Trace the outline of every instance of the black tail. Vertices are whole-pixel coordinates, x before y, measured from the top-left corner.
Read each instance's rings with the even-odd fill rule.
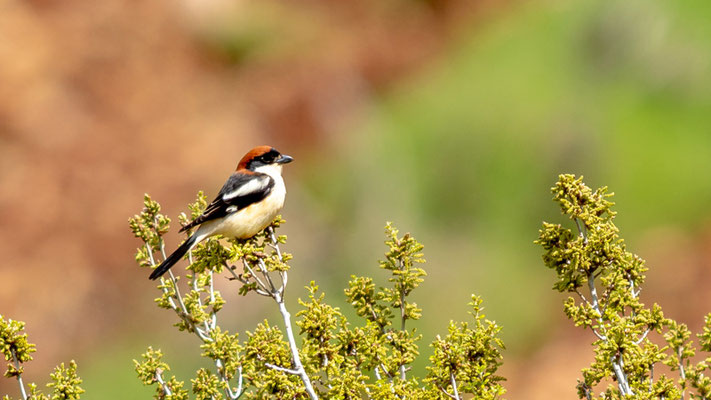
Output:
[[[155,280],[160,277],[164,274],[187,253],[196,241],[196,235],[192,235],[160,264],[150,275],[149,279]]]

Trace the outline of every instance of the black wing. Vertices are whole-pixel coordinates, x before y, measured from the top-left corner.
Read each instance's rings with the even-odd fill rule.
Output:
[[[228,214],[235,212],[263,199],[268,196],[274,186],[274,181],[269,175],[258,173],[246,173],[236,172],[230,176],[214,200],[210,203],[202,214],[184,227],[179,230],[181,232],[201,224],[207,221],[223,217]]]

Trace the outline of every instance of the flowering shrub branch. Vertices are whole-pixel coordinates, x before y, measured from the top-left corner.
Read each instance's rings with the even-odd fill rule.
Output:
[[[338,308],[330,306],[315,281],[306,287],[308,298],[297,300],[301,308],[296,314],[297,335],[294,330],[285,299],[291,255],[280,249],[287,237],[275,233],[284,220],[278,217],[266,230],[251,239],[241,240],[212,238],[200,243],[188,256],[187,289],[179,288],[180,277],[173,274],[160,280],[158,306],[176,312],[178,329],[193,333],[201,340],[202,356],[213,359],[215,370],[199,369],[192,381],[192,393],[199,399],[259,399],[269,397],[303,399],[431,399],[460,398],[465,394],[473,394],[482,399],[497,399],[505,392],[500,382],[504,379],[494,374],[502,362],[501,352],[503,344],[497,336],[500,329],[495,323],[483,319],[480,299],[472,297],[474,325],[452,323],[445,339],[438,337],[432,345],[436,350],[425,378],[408,376],[411,365],[419,354],[418,343],[423,337],[406,323],[420,319],[422,310],[409,298],[427,274],[417,265],[424,263],[421,244],[408,234],[401,236],[391,224],[386,225],[386,254],[379,266],[390,274],[387,287],[376,287],[372,278],[353,276],[344,294],[363,321],[348,321]],[[244,342],[220,328],[217,315],[226,303],[213,285],[216,274],[224,274],[237,284],[236,291],[243,295],[254,294],[272,299],[280,310],[284,331],[265,320],[247,333]],[[145,243],[137,250],[136,260],[141,267],[155,267],[165,256],[162,236],[168,232],[170,219],[161,214],[159,204],[146,195],[142,212],[130,219],[129,224],[135,236]],[[183,382],[165,374],[171,368],[161,360],[162,352],[149,348],[141,362],[136,361],[136,369],[143,384],[156,385],[155,399],[187,399],[189,394]],[[197,201],[189,206],[193,218],[201,213],[206,204],[204,195],[199,192]],[[183,214],[180,218],[184,225],[190,219]]]
[[[77,376],[77,364],[72,360],[67,368],[63,362],[57,368],[50,374],[51,382],[46,385],[51,391],[51,395],[43,394],[33,382],[25,386],[22,376],[24,372],[23,364],[32,360],[31,354],[36,351],[34,344],[27,341],[28,337],[24,330],[24,322],[4,318],[0,314],[0,350],[8,363],[4,376],[8,378],[15,378],[18,383],[21,399],[26,400],[72,400],[79,399],[84,390],[79,386],[83,381]],[[10,400],[11,396],[5,395],[2,400]]]
[[[590,330],[596,339],[594,343],[595,360],[589,367],[582,370],[582,379],[578,383],[578,396],[582,399],[613,399],[624,398],[647,399],[685,399],[708,399],[711,392],[711,380],[706,376],[711,358],[695,364],[690,363],[697,350],[690,340],[691,333],[686,325],[665,317],[660,306],[656,303],[649,307],[642,303],[639,297],[647,268],[640,257],[628,251],[614,222],[615,213],[612,209],[611,194],[603,187],[594,191],[583,183],[582,178],[571,175],[561,175],[552,192],[563,213],[571,219],[575,227],[575,231],[558,224],[544,223],[536,242],[544,248],[543,262],[556,273],[555,290],[573,294],[564,301],[564,312],[574,324]],[[711,351],[711,313],[706,318],[704,332],[698,335],[702,351]],[[680,375],[674,378],[655,372],[655,366],[662,363]],[[616,383],[596,394],[594,390],[610,379]]]

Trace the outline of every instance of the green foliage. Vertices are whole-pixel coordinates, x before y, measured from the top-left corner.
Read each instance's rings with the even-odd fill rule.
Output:
[[[347,300],[355,307],[357,314],[365,319],[369,325],[364,328],[373,336],[372,345],[375,349],[372,367],[377,377],[381,374],[390,381],[397,376],[401,380],[406,380],[406,370],[419,354],[417,342],[422,336],[415,334],[415,330],[406,330],[405,324],[408,319],[417,320],[421,315],[421,310],[415,303],[407,301],[407,297],[419,286],[426,274],[423,269],[414,267],[415,263],[424,263],[421,252],[424,247],[408,234],[399,239],[397,230],[389,222],[385,228],[388,250],[385,255],[386,259],[380,262],[380,267],[390,272],[391,276],[388,280],[393,286],[376,289],[372,278],[352,276],[348,287],[345,291]],[[395,330],[393,321],[395,313],[399,314],[400,328]]]
[[[183,227],[184,226],[194,219],[200,216],[207,207],[207,198],[203,191],[199,191],[195,202],[188,204],[188,208],[190,211],[190,217],[189,219],[184,212],[179,215],[179,221]]]
[[[76,375],[77,365],[73,360],[70,363],[69,367],[65,367],[64,363],[59,364],[51,375],[52,382],[48,383],[47,386],[51,388],[53,393],[51,397],[52,400],[75,400],[80,398],[80,394],[85,392],[79,386],[83,381]]]
[[[222,390],[225,384],[219,381],[219,378],[204,368],[200,368],[196,373],[196,378],[192,379],[192,392],[196,395],[195,398],[199,400],[223,399]]]
[[[215,327],[210,333],[210,340],[200,346],[203,351],[202,356],[212,360],[221,360],[221,365],[218,372],[228,380],[232,379],[237,373],[241,365],[240,353],[242,352],[242,348],[239,343],[238,338],[238,334],[230,335],[228,331],[222,331],[220,327]]]
[[[151,385],[155,383],[159,384],[153,399],[170,400],[184,400],[188,399],[188,394],[187,390],[183,389],[184,382],[176,380],[175,376],[172,376],[166,380],[163,373],[170,370],[169,365],[162,361],[162,352],[149,347],[146,353],[142,354],[143,361],[141,362],[134,360],[135,368],[139,378],[144,385]]]
[[[422,246],[409,234],[402,235],[389,223],[385,228],[387,252],[379,267],[389,272],[388,285],[378,288],[372,278],[353,276],[345,290],[345,297],[362,320],[349,322],[337,307],[330,306],[314,281],[307,288],[307,298],[298,300],[301,309],[295,314],[298,333],[294,334],[283,296],[288,279],[290,254],[281,251],[279,245],[286,243],[286,237],[275,233],[284,220],[278,217],[271,225],[253,238],[242,240],[213,238],[201,243],[189,254],[185,288],[178,284],[180,278],[171,273],[160,281],[161,296],[156,300],[159,307],[172,310],[178,316],[177,329],[196,334],[201,341],[202,356],[212,361],[214,368],[200,368],[192,380],[192,393],[199,399],[260,399],[264,398],[315,399],[422,399],[461,398],[459,392],[487,399],[497,399],[505,392],[500,383],[503,379],[495,374],[502,361],[503,342],[497,337],[500,328],[481,314],[481,300],[475,296],[472,303],[474,323],[450,324],[449,334],[443,339],[438,337],[432,345],[436,351],[426,377],[422,379],[407,374],[419,353],[418,343],[423,337],[406,323],[420,319],[422,310],[410,298],[427,273],[416,265],[423,263]],[[236,291],[243,295],[256,294],[273,299],[283,317],[283,329],[266,320],[247,333],[244,341],[220,328],[217,314],[223,309],[224,301],[212,284],[214,274],[225,273],[237,284]],[[145,242],[136,255],[139,265],[157,266],[164,257],[163,246],[164,225],[150,221],[170,221],[159,213],[160,207],[146,195],[143,211],[130,220],[130,226],[136,236]],[[142,382],[147,385],[157,384],[155,399],[188,397],[183,382],[171,377],[165,381],[161,374],[170,369],[161,359],[162,354],[149,348],[142,362],[136,361],[136,369]],[[201,212],[207,202],[201,192],[196,202],[189,206],[193,218]],[[183,213],[179,219],[184,225],[188,220]]]
[[[504,389],[499,382],[504,381],[503,377],[495,375],[497,369],[502,363],[502,356],[500,350],[504,348],[504,344],[497,335],[501,329],[495,322],[486,320],[483,314],[482,301],[479,297],[473,295],[472,300],[469,304],[472,308],[471,314],[474,318],[474,327],[470,328],[467,321],[458,325],[450,321],[448,336],[443,339],[438,336],[432,346],[435,352],[430,358],[432,366],[427,368],[429,372],[426,381],[443,390],[454,391],[451,383],[455,381],[460,384],[460,391],[474,394],[475,399],[495,399],[504,394]]]
[[[711,382],[703,373],[708,373],[709,358],[695,365],[690,362],[697,349],[690,340],[691,333],[686,325],[665,317],[659,305],[645,306],[640,300],[639,296],[647,269],[640,257],[627,251],[618,229],[613,222],[615,215],[607,188],[592,190],[583,183],[582,178],[571,175],[561,175],[552,192],[563,213],[575,223],[577,234],[559,224],[544,223],[537,242],[544,250],[543,261],[546,266],[555,271],[557,278],[553,286],[556,291],[576,294],[564,300],[564,312],[575,325],[591,330],[597,339],[594,343],[595,361],[582,371],[583,379],[577,384],[579,398],[615,399],[620,398],[651,399],[682,399],[687,392],[691,398],[708,398]],[[702,351],[711,351],[711,316],[707,316],[704,332],[699,335]],[[663,364],[679,374],[679,378],[673,379],[655,371],[656,364]],[[611,378],[617,384],[608,386],[597,397],[594,392],[596,387]],[[651,335],[656,335],[661,339],[651,340]],[[662,340],[666,345],[657,344]]]
[[[352,276],[344,293],[360,320],[350,322],[337,307],[330,306],[315,281],[308,284],[306,299],[300,299],[295,323],[301,343],[297,342],[284,298],[291,255],[280,250],[287,238],[275,232],[284,221],[279,216],[266,230],[247,240],[214,238],[201,243],[187,256],[189,263],[182,288],[173,272],[160,279],[157,306],[176,312],[178,329],[197,335],[203,355],[215,368],[199,368],[191,380],[191,394],[197,399],[278,398],[301,399],[459,399],[470,396],[477,399],[498,399],[506,392],[497,371],[503,362],[499,325],[485,318],[481,298],[473,295],[470,304],[473,321],[457,323],[451,320],[446,336],[436,336],[426,376],[421,378],[408,373],[419,352],[420,334],[406,322],[420,320],[423,312],[411,298],[427,274],[418,264],[424,263],[423,246],[409,234],[401,235],[390,223],[385,226],[387,252],[379,267],[389,273],[386,287],[378,287],[372,278]],[[692,334],[686,325],[665,317],[659,304],[645,305],[639,297],[647,269],[643,260],[627,250],[614,223],[615,215],[607,188],[592,190],[574,175],[562,175],[551,191],[563,214],[572,219],[576,232],[559,224],[544,223],[537,242],[544,249],[543,263],[557,274],[553,289],[570,295],[563,303],[563,311],[574,324],[594,333],[594,362],[583,370],[577,388],[580,399],[707,399],[711,396],[710,357],[694,362],[697,351],[711,352],[711,314],[706,316],[698,347],[691,341]],[[0,348],[9,364],[5,376],[18,379],[24,399],[78,399],[82,391],[74,362],[59,365],[51,376],[52,395],[43,395],[33,383],[24,388],[21,363],[31,360],[35,345],[28,343],[23,323],[0,318]],[[214,287],[214,274],[225,273],[237,284],[236,291],[244,295],[254,293],[274,300],[283,318],[283,329],[265,320],[247,333],[245,341],[218,326],[218,316],[226,302]],[[135,255],[139,266],[156,267],[166,256],[162,237],[168,231],[169,219],[161,214],[159,204],[146,195],[142,212],[129,220],[130,229],[144,244]],[[149,349],[135,365],[139,379],[146,385],[156,385],[155,399],[189,399],[185,382],[165,374],[170,369],[160,350]],[[201,192],[196,202],[189,207],[193,216],[200,214],[207,201]]]
[[[135,236],[143,241],[150,250],[155,251],[161,250],[162,242],[161,238],[168,230],[170,226],[170,219],[160,213],[161,206],[146,193],[144,196],[144,208],[141,213],[129,219],[129,226]],[[136,259],[141,266],[148,266],[147,257],[152,254],[147,253],[138,255]]]
[[[29,400],[78,400],[84,391],[80,386],[82,381],[77,374],[77,364],[72,360],[67,368],[63,362],[50,374],[51,382],[46,385],[52,390],[50,395],[43,394],[34,383],[30,383],[25,387],[22,377],[24,371],[21,364],[32,360],[31,353],[35,352],[35,345],[28,342],[27,335],[24,331],[25,322],[9,319],[7,320],[0,314],[0,348],[8,364],[4,377],[17,379],[22,397]],[[5,395],[2,400],[10,400],[11,396]]]
[[[383,289],[382,300],[389,304],[395,309],[399,308],[403,330],[405,321],[409,319],[416,320],[421,317],[421,309],[414,303],[407,303],[405,299],[423,281],[422,277],[427,275],[423,269],[414,267],[414,263],[425,263],[421,251],[424,247],[408,234],[398,239],[398,231],[389,222],[386,226],[386,244],[390,250],[385,254],[386,260],[380,262],[380,267],[391,272],[393,276],[388,279],[395,287]]]
[[[4,375],[8,378],[16,377],[22,374],[23,370],[19,364],[32,360],[32,356],[30,354],[36,351],[35,346],[27,341],[27,334],[23,332],[25,323],[23,322],[10,319],[6,320],[0,314],[0,348],[7,362],[7,370]]]

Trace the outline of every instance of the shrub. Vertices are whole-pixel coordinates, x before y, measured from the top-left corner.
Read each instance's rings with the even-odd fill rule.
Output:
[[[169,272],[158,284],[157,306],[177,314],[176,328],[197,336],[202,356],[210,360],[213,368],[199,368],[189,385],[170,374],[161,351],[150,347],[134,365],[142,383],[156,386],[155,399],[206,399],[317,399],[427,399],[499,399],[505,392],[497,372],[503,361],[499,326],[483,316],[482,300],[472,294],[470,322],[450,322],[446,336],[438,335],[431,344],[433,351],[426,375],[418,378],[411,371],[422,337],[408,322],[422,319],[422,312],[411,297],[425,277],[423,247],[411,234],[401,235],[390,223],[385,226],[387,252],[379,267],[388,275],[388,285],[379,288],[370,277],[352,276],[343,294],[358,317],[349,321],[339,309],[328,304],[315,281],[307,286],[293,325],[285,299],[291,255],[281,250],[287,238],[276,233],[285,220],[278,217],[268,228],[250,240],[215,238],[206,240],[189,253],[185,277]],[[711,352],[711,314],[707,315],[696,347],[687,326],[664,316],[660,305],[647,306],[639,300],[647,269],[643,259],[627,250],[614,223],[612,196],[604,187],[593,191],[574,175],[561,175],[552,190],[554,198],[575,229],[544,222],[536,241],[543,249],[543,264],[555,272],[554,290],[569,294],[562,309],[574,324],[593,333],[594,362],[583,370],[576,389],[580,399],[711,399],[710,357],[694,362],[697,351]],[[42,394],[35,384],[23,384],[23,364],[31,360],[35,349],[24,332],[24,323],[0,317],[0,349],[8,362],[5,377],[17,379],[23,399],[77,399],[83,391],[74,361],[59,366],[51,376],[51,395]],[[235,285],[230,288],[245,296],[261,296],[275,303],[282,317],[276,325],[265,320],[240,337],[218,325],[227,304],[213,283],[218,274],[226,274]],[[140,267],[154,267],[166,258],[163,237],[170,229],[170,219],[160,213],[160,205],[146,194],[142,212],[129,220],[130,229],[143,243],[135,255]],[[188,206],[193,218],[200,214],[207,204],[201,192],[196,202]],[[190,219],[182,213],[179,220],[184,224]]]
[[[501,351],[503,344],[497,335],[501,329],[493,322],[484,319],[480,298],[472,295],[470,323],[450,323],[447,336],[436,338],[431,346],[435,349],[425,377],[417,377],[410,373],[410,366],[419,355],[419,343],[423,337],[407,324],[421,318],[421,309],[410,298],[425,276],[421,244],[409,234],[400,235],[390,223],[385,228],[387,253],[379,265],[389,276],[389,286],[377,287],[372,278],[352,276],[344,294],[360,319],[350,322],[339,309],[328,304],[314,281],[306,289],[306,298],[297,300],[300,306],[295,324],[299,331],[295,334],[285,299],[291,255],[281,251],[280,246],[286,243],[286,237],[276,233],[283,221],[279,216],[273,224],[254,238],[243,240],[213,238],[201,243],[188,255],[189,263],[185,287],[180,286],[180,277],[171,272],[158,284],[162,294],[156,301],[159,307],[173,311],[178,318],[177,329],[197,335],[203,355],[214,363],[214,369],[199,369],[191,383],[191,390],[197,399],[273,398],[382,399],[458,399],[466,392],[482,399],[495,399],[505,393],[496,372],[502,361]],[[282,316],[281,327],[266,320],[247,332],[243,340],[221,328],[217,321],[225,302],[213,284],[216,274],[225,273],[235,284],[234,289],[243,295],[260,295],[274,302]],[[170,220],[161,214],[159,204],[146,195],[143,211],[130,220],[131,230],[145,243],[137,252],[136,259],[141,267],[154,267],[166,257],[162,237],[168,231]],[[184,382],[165,375],[169,368],[161,359],[162,352],[149,348],[135,368],[144,384],[156,384],[156,399],[185,399],[189,395]],[[199,215],[207,202],[201,192],[196,202],[189,206],[193,217]],[[181,222],[189,221],[185,215],[181,215]]]
[[[628,251],[614,223],[615,213],[612,209],[611,195],[605,186],[594,191],[583,183],[582,178],[571,175],[561,175],[552,192],[563,213],[572,220],[576,228],[575,232],[558,224],[544,223],[537,242],[544,250],[543,263],[555,272],[556,278],[553,288],[558,291],[573,294],[564,301],[564,312],[575,325],[590,330],[596,339],[593,344],[595,361],[583,371],[577,386],[579,398],[619,399],[623,398],[646,399],[683,399],[687,395],[693,399],[708,399],[711,392],[711,380],[706,376],[711,357],[694,365],[691,361],[697,350],[690,339],[691,333],[686,325],[665,317],[659,305],[645,306],[640,300],[640,293],[647,269],[643,259]],[[701,351],[711,351],[711,314],[708,314],[703,332],[698,335]],[[678,377],[669,377],[654,370],[661,364],[678,373]],[[594,392],[603,386],[605,391]]]
[[[67,368],[63,363],[56,367],[54,371],[50,376],[51,382],[45,385],[51,389],[51,395],[43,394],[36,384],[30,382],[26,387],[22,377],[24,370],[23,364],[32,360],[31,354],[36,351],[34,344],[28,342],[27,335],[24,331],[25,322],[5,318],[0,314],[0,350],[8,362],[5,377],[17,379],[22,399],[37,400],[72,400],[79,399],[84,390],[79,386],[83,381],[77,376],[77,364],[72,360]],[[11,400],[10,396],[5,395],[2,400]]]

